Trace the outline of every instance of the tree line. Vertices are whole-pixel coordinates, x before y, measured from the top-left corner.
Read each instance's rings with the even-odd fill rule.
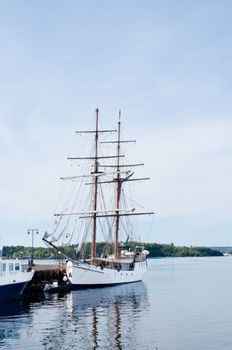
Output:
[[[138,246],[143,247],[150,252],[149,257],[153,258],[160,257],[193,257],[220,256],[224,256],[219,250],[215,250],[207,247],[181,246],[176,246],[172,243],[170,244],[144,243],[132,242],[131,246],[135,247]],[[3,246],[3,257],[10,258],[31,258],[32,254],[32,247],[18,246]],[[62,258],[58,251],[52,248],[44,247],[33,247],[33,255],[35,259],[53,259]],[[75,245],[71,246],[62,248],[61,249],[67,256],[71,257],[75,257],[74,250],[75,252]],[[96,245],[97,254],[99,257],[105,244],[105,243],[99,242]],[[85,256],[87,259],[90,255],[91,244],[87,242],[85,252]],[[124,249],[129,247],[120,247],[120,249]]]

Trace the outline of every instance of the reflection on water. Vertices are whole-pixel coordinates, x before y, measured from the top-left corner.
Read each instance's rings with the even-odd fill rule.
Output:
[[[26,304],[21,302],[5,304],[0,304],[0,350],[87,350],[98,349],[109,350],[113,349],[174,350],[193,350],[197,349],[212,350],[231,350],[232,308],[231,300],[232,282],[230,278],[232,267],[232,258],[174,258],[154,260],[149,261],[148,271],[144,278],[144,283],[137,283],[108,288],[73,291],[67,294],[46,295],[41,299],[34,299]]]
[[[72,345],[77,344],[79,349],[95,349],[99,348],[114,349],[122,349],[122,343],[124,348],[130,348],[136,345],[136,314],[148,306],[146,286],[141,282],[136,283],[106,288],[79,290],[73,291],[67,295],[65,300],[66,312],[56,323],[56,327],[51,327],[42,342],[46,348],[56,345],[59,347],[62,333],[62,345],[64,348],[71,349]]]
[[[94,290],[89,289],[89,290],[74,291],[67,301],[69,313],[71,311],[73,318],[85,324],[87,323],[93,326],[90,334],[86,334],[86,339],[91,339],[91,335],[92,333],[92,340],[93,348],[96,348],[106,342],[112,348],[122,349],[121,348],[122,337],[127,336],[127,331],[132,336],[136,329],[136,319],[135,314],[146,307],[147,303],[147,292],[146,288],[142,282],[124,285]],[[87,345],[90,346],[89,342]]]
[[[20,337],[20,332],[25,323],[29,323],[30,321],[30,317],[27,311],[28,311],[28,305],[27,305],[21,300],[17,301],[12,301],[14,302],[1,303],[0,306],[0,348],[4,342],[4,340],[9,339],[19,339]]]
[[[4,318],[8,316],[14,316],[19,314],[25,311],[29,308],[22,300],[18,300],[18,301],[9,302],[0,304],[0,318]]]

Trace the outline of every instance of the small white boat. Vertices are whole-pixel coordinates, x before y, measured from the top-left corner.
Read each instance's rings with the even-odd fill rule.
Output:
[[[2,259],[0,255],[0,303],[6,301],[20,298],[23,294],[24,290],[29,282],[32,278],[35,272],[29,268],[28,270],[24,271],[22,269],[22,265],[20,261],[16,259]]]
[[[51,282],[46,282],[46,283],[43,290],[44,290],[45,293],[53,293],[66,292],[70,290],[71,288],[71,284],[68,280],[66,276],[65,276],[62,283],[59,283],[58,280],[55,280]]]

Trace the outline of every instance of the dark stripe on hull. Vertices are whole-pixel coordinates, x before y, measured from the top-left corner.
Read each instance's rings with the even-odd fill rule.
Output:
[[[140,280],[125,282],[116,283],[104,284],[72,284],[71,288],[72,290],[79,289],[87,289],[100,288],[111,287],[120,285],[127,284],[135,283],[141,281],[141,278]]]
[[[6,285],[0,285],[0,302],[3,302],[15,299],[22,297],[23,293],[24,290],[28,282],[23,282],[21,283],[17,283]]]

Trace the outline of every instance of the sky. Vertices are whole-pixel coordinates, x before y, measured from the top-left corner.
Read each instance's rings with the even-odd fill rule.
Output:
[[[228,0],[116,0],[71,0],[67,1],[55,0],[0,0],[0,188],[0,237],[4,245],[30,245],[32,237],[27,235],[28,228],[39,228],[39,234],[35,239],[35,245],[43,245],[41,239],[51,220],[61,185],[59,179],[66,165],[66,157],[76,152],[76,129],[89,129],[94,121],[94,109],[99,107],[101,124],[105,128],[116,126],[118,110],[122,109],[122,123],[125,136],[138,139],[134,151],[130,150],[133,159],[145,163],[144,175],[152,178],[138,190],[138,197],[145,208],[156,212],[148,233],[140,232],[140,238],[148,241],[181,245],[198,245],[215,246],[232,245],[232,136],[232,75],[232,24],[231,19],[232,3]]]

